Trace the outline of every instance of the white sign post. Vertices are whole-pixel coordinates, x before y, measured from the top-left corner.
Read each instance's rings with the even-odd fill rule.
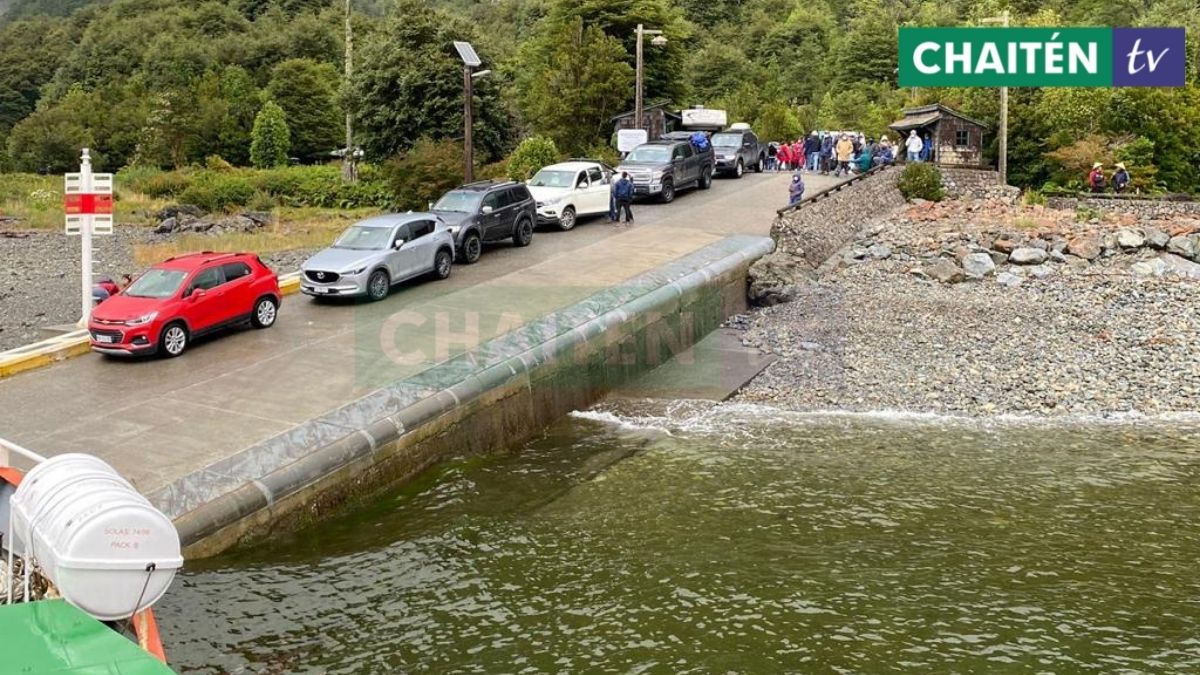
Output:
[[[80,173],[66,173],[64,191],[65,231],[68,236],[79,235],[81,239],[81,325],[86,326],[89,319],[92,305],[93,265],[92,236],[112,234],[113,227],[112,206],[113,174],[92,174],[89,149],[83,148]]]

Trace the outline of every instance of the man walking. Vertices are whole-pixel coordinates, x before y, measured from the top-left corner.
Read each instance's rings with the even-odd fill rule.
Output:
[[[634,220],[631,208],[634,195],[634,185],[627,172],[622,172],[620,180],[618,181],[615,189],[616,203],[616,222],[620,222],[620,216],[623,208],[626,217],[626,223],[633,223]]]

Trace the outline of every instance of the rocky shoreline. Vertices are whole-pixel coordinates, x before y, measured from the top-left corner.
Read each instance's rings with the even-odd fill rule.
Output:
[[[798,410],[895,411],[973,416],[1012,415],[1034,416],[1147,414],[1200,411],[1200,218],[1187,214],[1150,216],[1018,206],[1014,195],[912,204],[872,221],[815,274],[798,269],[785,291],[776,287],[770,298],[791,297],[791,301],[760,309],[734,322],[745,328],[744,342],[777,355],[780,359],[740,392],[738,400]],[[775,261],[772,275],[787,267]]]

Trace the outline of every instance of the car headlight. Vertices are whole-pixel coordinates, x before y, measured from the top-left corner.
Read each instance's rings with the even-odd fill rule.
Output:
[[[124,323],[128,326],[139,326],[147,324],[154,320],[157,316],[157,312],[151,312],[149,313],[134,319],[128,320]]]
[[[543,201],[543,205],[548,206],[555,205],[562,201],[562,196],[558,197],[555,197],[547,199]]]
[[[462,229],[462,225],[457,224],[455,225],[451,225],[447,228],[450,234],[455,235]]]
[[[363,273],[367,268],[367,266],[365,266],[343,273],[346,275],[357,275]]]

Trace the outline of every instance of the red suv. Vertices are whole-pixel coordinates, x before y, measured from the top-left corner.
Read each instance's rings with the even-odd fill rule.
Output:
[[[89,323],[92,349],[103,354],[124,355],[158,352],[170,357],[182,355],[192,338],[230,325],[248,322],[257,328],[267,328],[275,322],[281,297],[277,275],[254,254],[201,252],[171,258],[149,269],[122,291],[94,308]]]

